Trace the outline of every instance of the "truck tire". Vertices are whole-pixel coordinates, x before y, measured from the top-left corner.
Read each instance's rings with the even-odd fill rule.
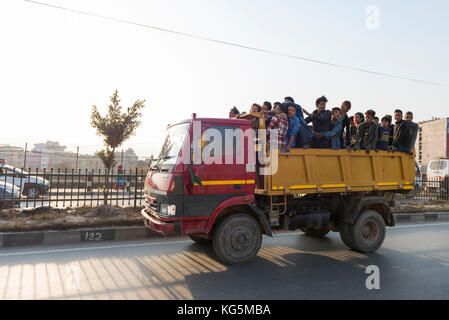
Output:
[[[340,236],[344,244],[350,248],[354,247],[353,246],[350,242],[348,230],[350,225],[347,223],[342,222],[340,226]]]
[[[365,210],[359,214],[354,224],[348,224],[347,227],[346,234],[343,230],[342,236],[342,240],[346,243],[343,238],[347,237],[347,245],[356,251],[363,253],[370,253],[374,252],[380,248],[385,238],[386,232],[386,228],[384,219],[377,211],[371,210]]]
[[[257,220],[248,214],[234,214],[223,219],[218,225],[214,233],[212,242],[214,251],[220,260],[228,264],[238,263],[247,261],[255,256],[259,250],[262,242],[262,233],[261,228]]]
[[[330,229],[326,228],[314,229],[316,228],[301,228],[302,231],[307,235],[313,237],[321,238],[327,235],[330,231]]]
[[[212,243],[212,240],[201,236],[198,234],[189,234],[189,236],[191,239],[192,240],[198,244],[203,245],[207,245]]]

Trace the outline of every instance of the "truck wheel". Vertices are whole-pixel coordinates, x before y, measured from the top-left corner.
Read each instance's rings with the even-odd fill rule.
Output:
[[[364,253],[369,253],[374,252],[380,248],[385,238],[386,230],[384,219],[377,211],[371,210],[366,210],[359,215],[354,224],[348,224],[346,234],[344,230],[342,234],[342,239],[347,236],[347,245],[356,251]]]
[[[201,236],[198,234],[189,234],[189,236],[192,240],[198,244],[204,245],[207,244],[211,244],[212,242],[212,240]]]
[[[348,232],[350,224],[342,222],[340,226],[340,236],[344,244],[350,248],[354,247],[353,246],[350,242],[349,236]]]
[[[326,235],[330,232],[330,229],[326,228],[314,229],[316,228],[301,228],[302,231],[307,235],[313,237],[318,237],[320,238],[325,236]]]
[[[246,214],[235,214],[224,218],[218,225],[213,237],[213,249],[219,259],[226,263],[230,264],[242,262],[246,261],[252,258],[256,255],[260,248],[262,240],[262,232],[259,224],[253,217]]]

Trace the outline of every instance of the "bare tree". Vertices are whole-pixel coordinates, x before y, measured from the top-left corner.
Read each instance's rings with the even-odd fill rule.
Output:
[[[115,149],[121,145],[125,141],[135,134],[136,129],[142,123],[138,120],[142,115],[140,111],[143,109],[145,100],[137,100],[132,106],[127,108],[126,112],[122,112],[122,106],[120,106],[120,100],[116,89],[112,96],[110,97],[111,103],[108,107],[108,112],[104,117],[100,114],[96,106],[94,104],[91,116],[91,124],[96,130],[98,135],[104,138],[105,149],[98,152],[96,154],[102,161],[104,163],[106,170],[106,181],[104,191],[104,204],[107,205],[108,201],[108,193],[110,188],[109,175],[115,164]]]

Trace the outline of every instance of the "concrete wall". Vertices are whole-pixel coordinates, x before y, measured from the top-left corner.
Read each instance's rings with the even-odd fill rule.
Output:
[[[420,123],[420,127],[422,128],[422,142],[421,146],[422,150],[422,165],[427,165],[430,160],[434,160],[442,158],[447,158],[447,135],[448,137],[447,117],[442,119],[436,120]],[[418,162],[419,140],[419,135],[416,142],[417,160]]]

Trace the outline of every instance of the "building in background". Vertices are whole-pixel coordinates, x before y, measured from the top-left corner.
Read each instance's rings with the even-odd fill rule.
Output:
[[[26,166],[26,170],[44,169],[67,170],[77,169],[86,170],[104,170],[104,163],[94,154],[85,154],[66,151],[67,147],[61,145],[56,141],[46,141],[48,142],[34,144],[30,151],[30,146],[27,148],[26,157],[24,148],[8,145],[0,144],[0,159],[2,159],[8,164],[20,168]],[[116,166],[122,164],[124,170],[135,170],[135,168],[143,169],[149,166],[147,162],[139,159],[136,153],[131,147],[126,150],[120,150],[115,153]]]
[[[420,166],[426,168],[430,160],[435,160],[445,158],[449,158],[449,118],[435,118],[428,121],[423,121],[419,123],[419,131],[415,146],[416,156],[416,160]]]
[[[15,166],[22,167],[24,164],[24,149],[20,147],[7,145],[3,144],[0,144],[0,158],[4,160],[6,164],[10,164]]]

